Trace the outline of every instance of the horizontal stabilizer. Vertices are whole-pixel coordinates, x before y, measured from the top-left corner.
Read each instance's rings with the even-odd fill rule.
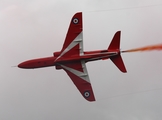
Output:
[[[116,65],[121,72],[126,73],[127,72],[123,61],[121,55],[119,53],[119,55],[111,57],[110,58],[112,62]]]

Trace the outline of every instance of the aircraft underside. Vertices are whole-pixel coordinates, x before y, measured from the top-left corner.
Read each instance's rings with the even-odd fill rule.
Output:
[[[120,49],[120,31],[116,32],[109,46],[106,50],[102,50],[85,52],[83,50],[83,32],[82,17],[82,13],[80,12],[78,13],[77,13],[72,17],[68,31],[66,35],[65,41],[61,50],[61,51],[53,53],[53,56],[44,58],[34,59],[23,62],[18,65],[19,68],[31,69],[36,68],[41,68],[46,67],[55,66],[56,69],[63,69],[71,79],[72,81],[79,91],[84,98],[89,101],[95,101],[95,97],[93,91],[88,73],[86,66],[86,62],[88,62],[103,59],[101,60],[109,59],[114,63],[121,72],[125,73],[127,72],[120,54],[121,54]]]

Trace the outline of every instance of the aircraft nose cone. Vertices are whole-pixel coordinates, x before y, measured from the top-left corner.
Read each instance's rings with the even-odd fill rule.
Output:
[[[24,68],[24,63],[21,63],[19,64],[18,65],[19,68]]]
[[[29,66],[28,62],[23,62],[17,65],[19,66],[17,67],[22,68],[29,68]]]

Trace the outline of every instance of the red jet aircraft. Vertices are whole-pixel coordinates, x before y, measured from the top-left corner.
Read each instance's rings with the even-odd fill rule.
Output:
[[[30,69],[46,67],[53,66],[58,70],[59,69],[63,69],[69,76],[77,88],[85,99],[89,101],[95,101],[94,93],[93,92],[89,77],[85,63],[92,61],[99,60],[104,60],[110,58],[111,61],[117,66],[120,71],[125,73],[126,71],[123,61],[120,54],[120,31],[116,32],[107,50],[88,51],[84,52],[83,49],[83,34],[82,17],[82,13],[80,12],[75,14],[72,18],[63,46],[62,50],[58,52],[54,52],[52,57],[41,58],[37,59],[30,60],[23,62],[18,65],[19,68]]]

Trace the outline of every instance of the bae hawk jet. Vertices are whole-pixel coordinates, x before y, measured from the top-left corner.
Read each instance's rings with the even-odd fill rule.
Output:
[[[62,51],[54,52],[53,55],[54,56],[43,58],[34,59],[23,62],[18,65],[19,68],[30,69],[46,67],[55,66],[56,70],[63,69],[71,79],[81,94],[86,100],[91,101],[95,101],[95,97],[93,91],[88,73],[86,65],[87,62],[89,62],[97,60],[103,60],[110,59],[117,67],[121,72],[126,73],[126,69],[120,54],[121,53],[120,48],[120,31],[116,32],[108,48],[104,50],[88,51],[84,51],[83,48],[83,39],[82,12],[78,12],[80,13],[77,13],[72,17],[68,31],[66,35],[65,41],[61,50]]]

